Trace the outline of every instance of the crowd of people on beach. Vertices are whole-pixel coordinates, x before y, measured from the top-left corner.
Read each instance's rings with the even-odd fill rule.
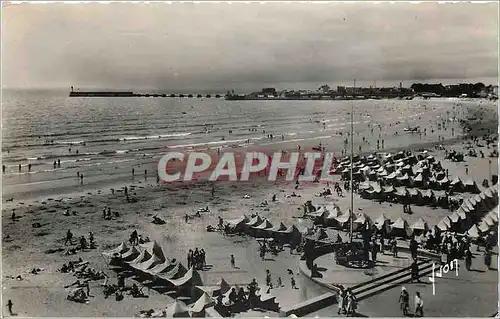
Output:
[[[202,270],[205,268],[206,264],[206,253],[204,249],[201,249],[195,248],[194,251],[191,249],[189,249],[187,257],[187,262],[188,268],[194,267],[194,268],[198,270]]]

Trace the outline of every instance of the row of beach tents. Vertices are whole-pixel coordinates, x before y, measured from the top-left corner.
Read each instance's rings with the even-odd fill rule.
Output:
[[[484,234],[492,230],[498,223],[498,215],[494,208],[498,206],[498,192],[496,187],[492,186],[481,193],[473,197],[465,199],[458,210],[445,217],[435,226],[441,231],[455,231],[460,233],[464,233],[468,230],[475,236]],[[425,233],[430,229],[428,223],[422,218],[420,218],[410,225],[403,217],[399,217],[394,223],[383,214],[374,221],[364,213],[359,213],[353,215],[354,221],[353,220],[354,231],[361,231],[369,227],[375,226],[381,231],[387,234],[402,237],[410,236],[413,234]],[[334,204],[319,207],[315,212],[308,213],[308,217],[314,220],[315,224],[327,227],[346,230],[350,228],[351,216],[349,211],[342,213],[340,208]]]
[[[393,235],[397,237],[407,237],[417,233],[426,232],[429,228],[427,222],[421,218],[416,221],[410,226],[408,222],[400,216],[396,221],[392,222],[385,214],[381,214],[377,219],[373,220],[370,217],[363,213],[358,213],[353,216],[353,221],[354,231],[361,231],[367,228],[375,227],[384,233],[389,235]],[[351,215],[349,211],[342,213],[340,209],[337,205],[331,204],[333,205],[322,206],[315,212],[307,214],[309,217],[314,220],[314,224],[326,227],[331,227],[337,229],[346,230],[350,228],[351,219]]]
[[[437,226],[440,230],[455,230],[459,232],[467,231],[467,234],[474,238],[480,237],[488,233],[496,228],[498,224],[498,215],[497,208],[499,201],[497,185],[496,187],[495,185],[488,188],[479,194],[473,197],[465,199],[459,209],[441,220]]]
[[[295,225],[287,226],[282,222],[274,225],[267,219],[257,215],[251,218],[244,216],[240,218],[226,221],[231,229],[232,233],[243,233],[256,238],[272,238],[282,244],[290,244],[292,247],[298,245],[302,240],[302,233]]]
[[[193,267],[186,269],[181,263],[166,258],[161,248],[156,241],[152,241],[134,246],[130,246],[123,242],[113,249],[103,252],[102,255],[109,260],[109,265],[120,267],[138,277],[153,281],[159,285],[168,288],[173,288],[178,292],[188,291],[193,286],[202,284],[200,275]]]
[[[472,180],[462,181],[458,176],[451,181],[448,177],[440,162],[436,162],[433,156],[429,155],[427,151],[425,151],[416,156],[410,153],[399,152],[400,157],[396,160],[393,160],[393,154],[387,154],[382,157],[382,163],[378,160],[377,156],[373,155],[360,159],[353,163],[353,176],[359,181],[376,181],[382,179],[386,185],[396,186],[410,186],[423,189],[444,190],[451,190],[457,192],[464,192],[479,193],[480,191],[476,183]],[[349,159],[344,159],[336,169],[336,173],[340,173],[344,179],[349,179],[351,166]]]

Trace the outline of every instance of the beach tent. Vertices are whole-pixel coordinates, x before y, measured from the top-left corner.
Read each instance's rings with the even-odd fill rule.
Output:
[[[423,185],[423,177],[421,173],[419,173],[414,179],[413,177],[413,182],[415,187],[423,187],[424,183]]]
[[[474,224],[467,232],[467,235],[472,238],[475,239],[476,239],[481,236],[481,233],[477,226],[477,225]]]
[[[386,214],[381,214],[375,221],[374,223],[377,228],[378,229],[387,232],[389,231],[390,221],[391,220],[384,215]]]
[[[249,220],[248,217],[244,216],[236,219],[226,221],[226,222],[232,230],[234,232],[241,232],[244,230],[245,226],[246,223],[250,221]]]
[[[318,242],[323,240],[328,239],[328,235],[324,229],[322,228],[320,228],[317,232],[312,235],[306,238],[312,241]]]
[[[412,224],[411,228],[415,233],[415,231],[425,233],[428,229],[428,225],[426,221],[422,218],[419,218]]]
[[[265,220],[266,219],[263,219],[258,215],[252,218],[251,218],[249,222],[245,224],[244,232],[249,235],[254,237],[256,232],[254,228],[262,224]]]
[[[140,254],[139,250],[134,246],[132,246],[129,250],[123,253],[122,252],[121,258],[123,261],[128,262],[132,261],[133,260],[139,256]]]
[[[279,224],[269,229],[269,230],[273,235],[279,232],[287,229],[287,227],[283,224],[285,223],[281,222]]]
[[[464,182],[464,185],[465,191],[476,194],[480,193],[479,187],[478,186],[476,182],[472,180],[468,180]]]
[[[227,294],[227,292],[229,292],[231,288],[229,284],[226,282],[224,278],[220,278],[222,279],[218,281],[216,285],[216,288],[213,290],[212,295],[214,297],[222,294],[223,295]]]
[[[253,217],[250,221],[246,223],[246,226],[253,227],[251,226],[256,226],[261,224],[263,220],[262,219],[258,214],[257,216]]]
[[[431,190],[430,189],[423,193],[422,195],[424,200],[431,204],[433,204],[436,199],[436,197],[435,193]]]
[[[173,263],[171,262],[167,260],[167,261],[158,264],[148,269],[147,272],[152,275],[160,274],[166,272],[167,272],[179,264]]]
[[[147,252],[151,255],[154,255],[159,258],[162,262],[165,261],[165,257],[162,249],[155,240],[151,242],[148,242],[143,244],[139,244],[139,247]]]
[[[382,172],[378,173],[378,176],[381,177],[386,177],[388,174],[387,170],[384,169]]]
[[[456,212],[458,215],[462,220],[465,219],[466,219],[467,213],[463,208],[464,207],[460,207]]]
[[[423,172],[424,171],[422,167],[417,167],[417,168],[413,170],[414,175],[421,175]]]
[[[148,272],[148,270],[156,266],[157,265],[162,263],[162,262],[157,256],[153,255],[149,258],[149,259],[141,263],[135,264],[131,264],[131,266],[137,270],[143,271],[144,272]]]
[[[446,231],[450,229],[451,227],[451,220],[446,216],[437,224],[437,228],[442,231]]]
[[[328,214],[326,215],[325,216],[323,220],[323,225],[328,226],[334,226],[336,223],[336,219],[341,213],[340,208],[336,207],[332,207],[332,208],[328,210]]]
[[[495,225],[495,221],[493,219],[490,215],[488,215],[484,217],[483,220],[484,223],[491,227]]]
[[[103,255],[110,257],[112,257],[116,255],[120,255],[124,253],[129,250],[129,247],[123,242],[115,248],[108,251],[102,252]]]
[[[418,189],[410,188],[408,189],[407,190],[409,195],[412,202],[418,204],[422,204],[423,202],[423,198],[422,194]]]
[[[135,259],[127,263],[133,267],[138,264],[143,262],[146,261],[152,257],[152,255],[148,252],[144,250],[140,252],[140,253]]]
[[[464,190],[464,185],[461,179],[458,176],[453,179],[453,180],[450,184],[451,189],[454,191],[459,192],[463,192]]]
[[[214,301],[209,294],[205,292],[198,298],[196,302],[189,306],[189,310],[190,312],[195,314],[199,314],[203,313],[205,309],[214,305]]]
[[[372,226],[371,225],[373,224],[371,219],[366,214],[362,213],[357,216],[353,223],[356,225],[354,225],[355,229],[365,229],[366,225]]]
[[[277,232],[281,243],[284,244],[289,244],[293,247],[294,247],[299,244],[302,240],[302,234],[298,228],[294,225],[290,226],[285,230]]]
[[[395,179],[397,175],[396,176],[396,172],[392,172],[392,173],[385,177],[385,179],[390,180]]]
[[[254,236],[266,238],[271,236],[271,234],[270,229],[274,227],[273,226],[267,219],[264,219],[262,223],[260,225],[252,227],[254,231]]]
[[[450,182],[448,178],[446,177],[442,178],[444,179],[438,180],[438,183],[443,187],[449,184],[450,184]]]
[[[376,170],[377,173],[381,173],[385,171],[385,168],[382,166]]]
[[[155,273],[156,278],[162,279],[164,280],[181,278],[182,277],[186,274],[188,270],[180,263],[175,263],[177,264],[173,264],[173,268],[172,266],[156,274]]]
[[[336,222],[335,228],[343,228],[349,223],[350,219],[350,214],[351,213],[347,212],[340,215],[335,218]]]
[[[498,223],[499,220],[498,215],[496,210],[489,211],[491,212],[486,216],[488,216],[496,223]]]
[[[392,194],[396,192],[396,189],[391,185],[389,186],[384,186],[383,188],[383,192],[385,195]]]
[[[452,223],[458,223],[461,219],[461,218],[457,211],[453,212],[452,214],[448,215],[448,217]]]
[[[402,176],[397,178],[399,184],[402,185],[408,186],[409,184],[409,180],[410,182],[409,178],[408,173],[407,173]]]
[[[486,223],[484,221],[482,222],[478,225],[478,228],[481,234],[487,233],[490,229],[490,226]]]
[[[179,300],[175,300],[172,304],[168,305],[166,311],[166,317],[171,318],[179,317],[181,318],[185,317],[189,317],[189,313],[190,309],[185,303]]]
[[[180,287],[188,284],[193,285],[197,285],[201,286],[202,284],[201,278],[198,272],[192,267],[183,275],[183,276],[177,279],[169,279],[159,276],[161,279],[165,279],[171,284],[176,287]]]
[[[394,236],[402,237],[406,237],[410,236],[412,231],[410,229],[407,221],[401,217],[399,217],[395,222],[391,224],[391,234]]]

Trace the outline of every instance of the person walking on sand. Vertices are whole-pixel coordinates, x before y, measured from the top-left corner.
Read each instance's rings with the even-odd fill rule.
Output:
[[[136,169],[132,168],[132,175],[134,178],[135,174],[135,170]]]
[[[345,313],[346,311],[346,291],[344,287],[345,286],[340,285],[339,287],[340,291],[337,297],[338,301],[338,310],[337,314],[339,315]]]
[[[469,248],[468,247],[465,253],[465,260],[466,268],[469,272],[471,270],[472,258],[472,254]]]
[[[69,241],[70,245],[73,245],[72,241],[73,235],[71,231],[72,230],[68,230],[66,235],[66,239],[65,244],[66,246]]]
[[[415,317],[423,317],[423,300],[421,297],[420,292],[416,292],[415,299]]]
[[[347,290],[348,301],[347,304],[347,316],[354,316],[356,315],[357,303],[357,299],[349,287]]]
[[[270,270],[267,269],[266,272],[266,284],[267,286],[271,286],[272,283]]]
[[[7,306],[10,316],[13,316],[13,312],[12,310],[13,304],[11,300],[9,298],[7,305]]]
[[[144,178],[146,181],[147,177],[147,169],[145,169],[144,174]]]
[[[291,285],[292,289],[298,289],[296,286],[296,282],[293,276],[291,278]]]
[[[230,258],[231,267],[234,268],[236,268],[235,264],[235,260],[234,255],[231,255]]]
[[[409,305],[409,294],[404,286],[403,285],[402,290],[399,299],[400,306],[404,317],[408,315]]]
[[[82,174],[80,174],[80,177],[81,185],[83,185],[84,175]]]

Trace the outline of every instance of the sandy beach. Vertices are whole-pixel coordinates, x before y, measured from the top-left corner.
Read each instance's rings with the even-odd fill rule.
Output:
[[[258,255],[258,244],[253,238],[225,237],[220,234],[206,231],[207,225],[216,225],[218,217],[232,219],[257,212],[275,224],[282,222],[287,226],[293,224],[305,228],[311,225],[311,221],[299,218],[305,201],[312,200],[313,204],[335,203],[345,212],[349,207],[349,196],[325,198],[314,196],[323,190],[325,184],[302,183],[296,191],[294,182],[270,182],[263,177],[240,183],[221,182],[215,185],[215,197],[211,196],[212,184],[201,182],[166,185],[156,185],[154,174],[158,157],[152,156],[134,164],[138,173],[132,178],[128,162],[78,169],[86,175],[83,185],[78,182],[74,168],[58,172],[66,177],[56,182],[42,173],[35,176],[9,177],[4,180],[3,189],[2,234],[3,238],[3,300],[12,299],[17,316],[137,316],[140,310],[163,308],[173,300],[153,290],[147,290],[148,299],[127,297],[121,302],[104,298],[100,280],[90,283],[91,298],[88,304],[79,304],[65,299],[69,291],[63,287],[77,280],[70,274],[64,274],[58,271],[64,263],[81,258],[97,269],[106,273],[111,283],[117,281],[116,274],[110,269],[101,253],[127,241],[131,232],[135,230],[160,244],[166,256],[185,262],[188,249],[203,248],[207,253],[207,263],[212,265],[211,270],[200,272],[205,286],[215,286],[222,277],[231,285],[247,285],[253,277],[260,283],[264,283],[266,269],[270,269],[274,279],[282,276],[285,287],[272,290],[281,306],[294,304],[325,292],[325,289],[297,275],[299,290],[291,291],[286,269],[297,271],[299,255],[282,252],[271,261],[261,261]],[[373,135],[362,119],[355,127],[354,146],[362,145],[361,153],[376,152],[376,141],[383,132],[385,140],[384,151],[393,152],[402,149],[427,149],[447,169],[451,177],[460,176],[463,180],[472,179],[480,185],[483,180],[498,172],[497,158],[487,158],[488,153],[498,148],[475,147],[476,151],[482,150],[487,157],[465,157],[465,162],[453,162],[444,159],[445,150],[437,150],[432,146],[442,144],[446,149],[465,152],[465,135],[457,121],[447,121],[447,130],[437,130],[437,122],[447,118],[467,119],[473,113],[483,117],[481,125],[470,121],[473,128],[471,134],[484,135],[487,131],[496,132],[497,123],[496,106],[492,102],[482,101],[439,100],[437,108],[430,99],[426,109],[413,113],[400,114],[392,119],[386,118],[384,130],[376,128]],[[345,133],[348,128],[337,128],[333,126],[323,135],[297,140],[287,136],[286,140],[239,147],[245,150],[294,151],[299,144],[304,149],[310,149],[321,142],[327,151],[341,154],[343,136],[336,134],[337,130]],[[356,211],[364,213],[374,219],[383,213],[393,221],[402,215],[402,206],[365,200],[356,194],[354,205]],[[65,234],[69,229],[78,238],[93,232],[98,248],[65,257]],[[419,205],[407,219],[410,224],[421,216],[432,226],[451,211]],[[404,133],[408,118],[413,119],[411,125],[419,125],[421,130],[426,129],[426,135]],[[211,210],[185,223],[184,216],[206,206]],[[102,211],[103,207],[111,207],[112,212],[119,212],[119,216],[109,220],[103,220]],[[277,201],[264,208],[257,205],[269,199],[277,193]],[[127,202],[121,189],[127,185],[132,202]],[[231,269],[229,257],[233,253],[239,269]],[[153,215],[167,221],[164,225],[152,224]],[[18,218],[15,222],[10,219],[13,209]],[[38,274],[31,274],[33,267],[42,269]],[[146,180],[142,175],[145,168],[149,173]],[[41,228],[33,228],[32,223],[41,223]],[[288,197],[294,191],[301,197]],[[69,217],[63,214],[68,209]],[[23,280],[15,279],[19,274]],[[382,317],[386,313],[375,313]]]

